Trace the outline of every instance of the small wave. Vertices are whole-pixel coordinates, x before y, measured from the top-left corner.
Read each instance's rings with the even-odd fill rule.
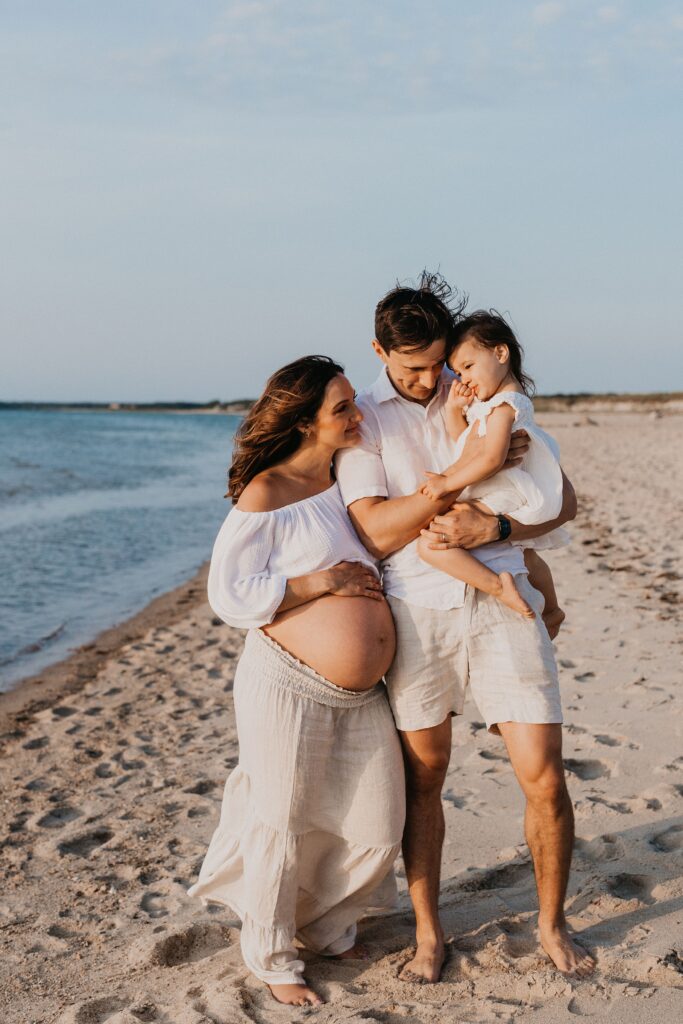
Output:
[[[62,635],[68,623],[65,621],[49,633],[14,653],[11,657],[0,660],[0,666],[9,664],[30,654],[36,653],[45,648],[48,644]]]

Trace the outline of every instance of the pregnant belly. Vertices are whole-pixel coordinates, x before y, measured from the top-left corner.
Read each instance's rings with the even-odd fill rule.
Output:
[[[336,685],[353,690],[365,690],[375,685],[384,674],[393,660],[395,648],[395,632],[391,612],[385,600],[379,601],[363,597],[340,597],[328,595],[282,614],[262,630],[284,649]]]

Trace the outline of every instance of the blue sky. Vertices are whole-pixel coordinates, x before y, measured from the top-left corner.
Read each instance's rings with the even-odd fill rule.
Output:
[[[421,3],[302,2],[298,0],[81,2],[0,2],[1,190],[3,258],[0,399],[79,400],[224,399],[255,395],[272,369],[308,351],[340,358],[357,388],[369,383],[378,369],[370,349],[374,304],[395,281],[436,266],[476,304],[508,312],[527,350],[527,365],[542,392],[683,389],[683,333],[680,314],[683,2],[527,2],[436,0]]]

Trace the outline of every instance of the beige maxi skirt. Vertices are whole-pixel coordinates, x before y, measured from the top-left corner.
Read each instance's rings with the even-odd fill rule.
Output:
[[[354,945],[357,921],[368,910],[390,907],[397,897],[393,865],[400,848],[405,816],[404,774],[400,745],[383,683],[361,693],[338,687],[292,657],[258,629],[249,632],[235,675],[234,700],[239,743],[239,761],[226,782],[219,824],[211,840],[198,880],[188,894],[230,907],[242,921],[241,945],[245,964],[256,977],[271,985],[301,983],[304,967],[294,941],[324,955],[340,954]]]

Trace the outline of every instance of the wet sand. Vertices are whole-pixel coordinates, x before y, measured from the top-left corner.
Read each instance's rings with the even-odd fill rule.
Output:
[[[412,922],[404,887],[397,911],[361,923],[361,935],[370,952],[369,961],[336,963],[309,956],[308,978],[330,1002],[316,1013],[280,1007],[244,968],[240,959],[238,922],[219,907],[209,911],[186,896],[218,817],[222,785],[238,754],[230,691],[243,635],[219,622],[204,602],[202,577],[157,601],[136,618],[0,700],[4,753],[1,764],[3,799],[0,989],[10,1022],[209,1024],[315,1019],[324,1022],[561,1022],[584,1016],[596,1021],[667,1022],[683,1018],[683,755],[680,682],[681,520],[683,415],[654,412],[546,412],[538,420],[560,440],[565,469],[576,484],[582,506],[570,548],[551,554],[557,586],[569,618],[557,644],[566,721],[565,762],[577,820],[576,852],[568,902],[569,920],[600,963],[593,979],[571,982],[557,973],[537,945],[533,878],[522,830],[522,801],[499,738],[487,735],[473,702],[455,726],[453,757],[443,797],[447,826],[442,889],[449,953],[442,983],[426,988],[403,983],[396,977],[410,954]]]

